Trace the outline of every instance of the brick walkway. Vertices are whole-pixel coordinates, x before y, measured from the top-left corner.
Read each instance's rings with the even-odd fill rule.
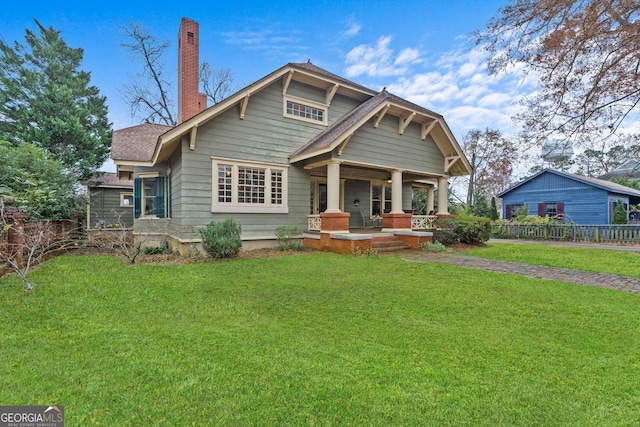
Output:
[[[640,293],[640,280],[631,277],[605,273],[588,272],[563,268],[532,265],[524,263],[493,260],[457,254],[440,253],[421,251],[413,251],[407,250],[388,254],[397,256],[410,261],[419,262],[444,263],[474,269],[506,273],[517,274],[532,278],[551,280],[622,290],[636,293]]]

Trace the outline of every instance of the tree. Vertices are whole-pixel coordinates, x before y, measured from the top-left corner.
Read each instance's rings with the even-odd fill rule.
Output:
[[[640,183],[637,179],[625,178],[612,178],[610,181],[614,183],[622,185],[638,190],[640,190]]]
[[[614,135],[624,124],[635,121],[631,114],[637,112],[640,99],[640,80],[638,52],[640,44],[640,3],[636,0],[510,0],[489,22],[486,29],[473,34],[476,42],[483,45],[491,55],[488,65],[490,73],[497,74],[512,67],[520,67],[538,79],[538,93],[523,101],[527,109],[516,118],[522,123],[524,140],[541,146],[551,135],[588,144],[590,140],[601,140]]]
[[[467,189],[467,206],[473,206],[475,195],[481,193],[485,195],[494,195],[507,188],[510,182],[513,169],[513,164],[517,162],[518,154],[517,147],[501,135],[500,131],[487,128],[483,131],[479,130],[472,130],[463,137],[463,150],[469,159],[473,169],[469,177]]]
[[[86,202],[83,197],[76,194],[74,178],[65,168],[63,164],[51,155],[33,144],[25,142],[16,147],[8,142],[0,141],[0,197],[11,196],[15,199],[17,207],[21,209],[29,219],[61,219],[70,218],[73,213],[86,208]]]
[[[149,30],[143,23],[130,22],[121,26],[124,40],[120,45],[127,49],[133,60],[142,64],[142,70],[124,86],[122,92],[124,101],[130,106],[132,115],[153,123],[159,123],[169,126],[177,126],[177,115],[175,111],[175,103],[172,97],[172,86],[166,77],[163,56],[171,45],[170,41],[162,41]],[[230,69],[213,69],[209,63],[205,61],[200,65],[200,81],[208,98],[214,104],[219,102],[230,93],[233,77]]]
[[[233,75],[230,69],[226,68],[213,69],[209,63],[205,61],[200,65],[199,79],[204,91],[208,98],[213,104],[217,104],[230,94],[231,90],[232,90],[231,85],[233,82]]]
[[[491,200],[489,215],[489,218],[494,221],[499,220],[500,216],[497,209],[495,197],[492,197]]]
[[[100,95],[98,87],[90,86],[90,73],[80,70],[83,54],[82,48],[70,48],[60,37],[60,32],[51,27],[46,28],[34,19],[39,33],[26,29],[26,46],[15,41],[13,48],[0,39],[0,139],[9,141],[16,145],[23,141],[31,142],[53,155],[62,162],[78,181],[88,178],[108,157],[111,141],[111,127],[107,118],[106,98]]]
[[[621,199],[618,199],[615,207],[613,215],[612,224],[627,224],[628,222],[627,213],[625,209],[624,205]]]
[[[635,148],[628,148],[621,145],[617,145],[607,150],[603,147],[599,150],[595,149],[587,149],[575,157],[574,163],[577,167],[577,173],[586,176],[593,177],[597,177],[617,169],[631,159],[635,157]]]

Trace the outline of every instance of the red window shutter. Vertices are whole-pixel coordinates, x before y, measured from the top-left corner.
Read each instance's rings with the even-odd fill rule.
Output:
[[[540,217],[544,217],[545,215],[545,207],[544,203],[538,203],[538,216]]]
[[[505,218],[506,220],[510,220],[512,217],[512,208],[511,204],[506,204],[505,207]]]
[[[559,215],[563,215],[564,213],[564,203],[562,202],[558,202],[557,205],[557,214]]]

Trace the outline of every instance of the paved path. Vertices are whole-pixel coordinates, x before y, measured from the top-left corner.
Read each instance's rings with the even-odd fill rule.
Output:
[[[636,293],[640,293],[640,280],[631,277],[605,273],[588,272],[564,268],[533,265],[519,262],[512,262],[493,260],[458,254],[406,250],[393,253],[397,256],[411,261],[420,262],[445,263],[468,268],[490,271],[517,274],[532,278],[551,280],[622,290]]]

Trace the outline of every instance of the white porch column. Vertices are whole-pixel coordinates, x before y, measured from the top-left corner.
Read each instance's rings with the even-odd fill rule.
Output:
[[[442,215],[448,215],[448,181],[446,177],[438,177],[438,210],[437,214]]]
[[[391,173],[392,185],[391,183],[392,191],[391,210],[390,214],[400,214],[404,213],[402,206],[402,170],[393,170]]]
[[[426,214],[429,214],[429,212],[434,211],[434,197],[435,189],[432,185],[426,189]]]
[[[327,208],[325,212],[330,213],[337,213],[341,212],[340,207],[340,162],[332,161],[327,164]]]

